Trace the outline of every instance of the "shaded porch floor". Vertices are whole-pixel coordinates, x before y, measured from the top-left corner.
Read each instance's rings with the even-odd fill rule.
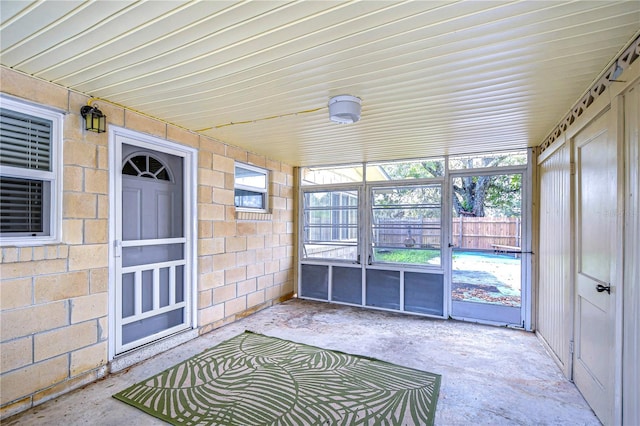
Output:
[[[517,330],[453,321],[448,321],[293,299],[218,329],[90,385],[57,398],[3,421],[2,425],[161,425],[165,423],[114,399],[111,395],[127,387],[246,330],[307,344],[375,358],[442,375],[442,384],[436,412],[436,425],[560,425],[569,424],[596,425],[600,424],[574,385],[566,380],[534,334]]]

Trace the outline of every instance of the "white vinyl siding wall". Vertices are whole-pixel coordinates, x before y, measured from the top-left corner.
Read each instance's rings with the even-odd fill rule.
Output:
[[[569,349],[572,322],[571,299],[572,294],[570,238],[570,151],[566,143],[541,161],[539,165],[540,191],[540,226],[538,263],[543,266],[539,271],[538,293],[537,332],[552,351],[566,376],[570,378],[571,355]]]

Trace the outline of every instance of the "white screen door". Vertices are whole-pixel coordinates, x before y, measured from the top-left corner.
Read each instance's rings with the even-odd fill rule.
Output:
[[[119,174],[117,178],[120,190],[116,200],[117,222],[115,228],[115,276],[115,353],[119,354],[191,327],[190,303],[191,299],[190,264],[188,257],[189,245],[185,214],[189,210],[185,205],[185,161],[183,157],[138,146],[131,139],[124,143],[120,140],[118,145],[121,149]]]
[[[451,177],[452,216],[451,237],[451,284],[452,316],[458,318],[476,319],[509,325],[522,326],[522,270],[523,242],[522,227],[523,173],[477,175],[473,174]]]

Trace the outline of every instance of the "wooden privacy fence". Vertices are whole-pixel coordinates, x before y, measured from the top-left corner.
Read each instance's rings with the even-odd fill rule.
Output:
[[[459,248],[482,249],[494,250],[494,245],[500,245],[517,247],[521,247],[521,220],[517,218],[468,217],[461,216],[452,220],[452,233],[453,243]]]
[[[521,222],[519,218],[471,217],[461,216],[452,220],[452,243],[459,248],[495,250],[495,245],[521,247]],[[440,221],[428,219],[386,219],[378,223],[376,229],[377,244],[381,246],[394,247],[406,246],[406,242],[413,240],[416,247],[432,247],[440,245]]]

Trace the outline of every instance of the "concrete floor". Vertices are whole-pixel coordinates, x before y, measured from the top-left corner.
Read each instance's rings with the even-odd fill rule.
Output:
[[[3,426],[22,425],[160,425],[165,423],[114,399],[111,395],[127,387],[246,330],[330,349],[369,356],[402,365],[443,375],[436,415],[436,425],[599,425],[599,422],[574,385],[565,379],[534,334],[510,329],[451,321],[446,321],[294,299],[260,312],[214,331],[83,388],[57,398],[2,422]]]

